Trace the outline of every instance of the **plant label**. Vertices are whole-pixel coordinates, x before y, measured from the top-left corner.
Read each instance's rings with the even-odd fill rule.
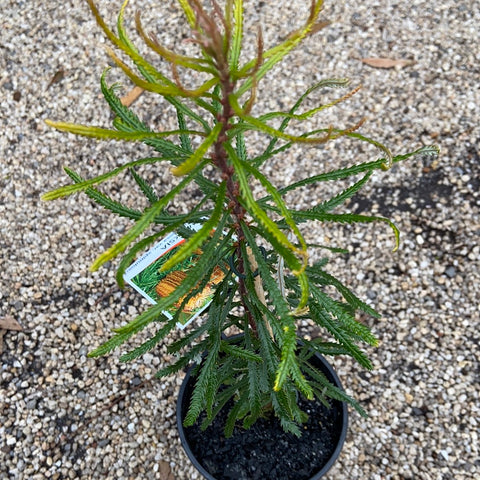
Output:
[[[196,264],[202,253],[200,249],[196,251],[181,263],[166,271],[160,271],[163,265],[177,250],[186,240],[176,233],[170,233],[137,260],[125,271],[124,280],[151,303],[156,304],[160,299],[168,296],[179,286],[186,277],[189,270]],[[208,307],[212,300],[216,285],[223,280],[225,273],[220,267],[216,267],[213,272],[208,283],[202,291],[192,297],[183,307],[179,315],[178,328],[183,329],[203,312]],[[181,297],[170,309],[163,312],[170,320],[180,307],[185,297]],[[198,229],[200,225],[189,225],[190,228]]]

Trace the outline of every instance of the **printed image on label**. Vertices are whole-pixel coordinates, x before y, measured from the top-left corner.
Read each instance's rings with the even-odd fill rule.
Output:
[[[128,268],[124,275],[125,281],[152,303],[156,304],[161,299],[167,297],[179,287],[187,276],[189,271],[197,262],[203,253],[199,248],[183,261],[167,271],[160,271],[166,261],[174,255],[178,249],[185,241],[182,237],[175,233],[171,233],[163,239]],[[172,307],[163,312],[170,320],[181,306],[182,307],[177,325],[179,328],[183,329],[206,309],[212,301],[216,286],[224,279],[225,273],[218,265],[213,271],[209,281],[203,290],[192,297],[182,306],[185,296],[181,297]]]

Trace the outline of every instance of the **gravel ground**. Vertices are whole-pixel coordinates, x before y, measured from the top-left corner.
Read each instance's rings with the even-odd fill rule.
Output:
[[[366,421],[353,412],[348,437],[342,456],[326,478],[330,480],[400,479],[457,480],[479,478],[479,292],[480,80],[478,42],[480,3],[460,0],[395,2],[368,0],[364,2],[328,2],[325,15],[333,24],[309,40],[263,83],[258,110],[287,107],[310,84],[324,77],[350,77],[364,88],[327,120],[342,124],[366,115],[368,122],[361,131],[388,143],[395,154],[435,142],[443,149],[440,159],[416,159],[375,177],[368,188],[348,206],[355,212],[390,214],[402,231],[401,251],[391,253],[392,237],[383,227],[366,226],[328,231],[312,225],[311,237],[350,246],[348,258],[332,260],[331,268],[384,315],[381,321],[368,320],[382,344],[370,353],[376,368],[368,374],[344,358],[334,362],[347,390],[361,400],[371,415]],[[0,479],[199,479],[179,446],[174,408],[181,377],[156,382],[151,376],[169,359],[163,347],[129,365],[118,364],[119,352],[98,360],[87,359],[85,354],[109,336],[109,329],[132,318],[147,306],[132,290],[119,291],[114,282],[114,265],[92,274],[87,270],[97,253],[117,239],[129,224],[100,211],[82,196],[49,203],[40,202],[40,193],[67,182],[60,167],[68,164],[87,178],[148,151],[135,145],[99,143],[52,131],[42,121],[47,118],[107,125],[109,117],[99,91],[98,79],[107,62],[101,34],[83,1],[0,1],[0,89],[2,98],[0,148],[0,248],[0,319],[20,322],[24,331],[1,331],[0,424]],[[269,172],[282,185],[304,173],[376,157],[377,152],[340,142],[321,148],[298,150],[273,162]],[[267,47],[282,38],[306,13],[308,1],[245,2],[251,14],[248,31],[262,19]],[[172,2],[134,1],[135,7],[144,9],[148,21],[158,10],[164,16],[148,23],[171,45],[178,36],[166,33],[179,19]],[[173,112],[143,95],[135,105],[152,125],[169,125]],[[364,64],[362,58],[381,58],[414,60],[401,68],[381,69]],[[117,196],[133,206],[136,196],[122,182],[112,182]],[[120,2],[100,1],[101,9],[111,21]],[[155,173],[159,191],[169,188],[169,170]],[[294,199],[299,203],[310,203],[312,194]],[[189,209],[188,198],[178,208]]]

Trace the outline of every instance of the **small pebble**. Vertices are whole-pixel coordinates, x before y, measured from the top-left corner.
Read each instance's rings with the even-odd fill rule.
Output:
[[[454,278],[456,274],[456,271],[454,267],[450,266],[445,270],[445,274],[450,278]]]

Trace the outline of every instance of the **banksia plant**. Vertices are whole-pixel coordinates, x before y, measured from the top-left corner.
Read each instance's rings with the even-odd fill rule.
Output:
[[[130,341],[131,337],[150,326],[153,336],[121,357],[121,361],[130,361],[153,349],[172,331],[183,308],[211,282],[211,276],[221,268],[212,303],[201,322],[190,325],[182,337],[167,347],[177,360],[158,372],[158,377],[174,374],[196,360],[196,383],[184,424],[191,425],[203,414],[205,427],[230,400],[234,400],[225,428],[227,436],[239,422],[248,428],[259,418],[273,411],[285,430],[300,436],[299,426],[306,417],[297,404],[298,395],[327,402],[329,397],[349,402],[363,415],[360,405],[334,386],[310,363],[312,352],[328,355],[348,355],[369,370],[372,366],[360,344],[375,346],[378,342],[368,328],[356,318],[359,311],[377,318],[379,314],[325,269],[327,260],[311,261],[312,250],[325,247],[308,244],[301,231],[310,221],[345,224],[378,222],[391,228],[398,246],[398,228],[387,218],[343,212],[338,209],[364,186],[375,170],[387,170],[393,165],[417,154],[436,155],[437,147],[426,147],[394,157],[385,145],[358,132],[363,121],[344,127],[320,125],[299,135],[290,132],[291,123],[296,127],[349,98],[357,89],[348,91],[336,100],[307,110],[301,108],[309,96],[323,89],[337,89],[349,86],[346,79],[324,79],[306,90],[288,110],[253,115],[258,86],[266,74],[306,38],[326,25],[318,19],[324,3],[320,0],[305,1],[305,24],[273,48],[264,49],[260,28],[257,35],[254,58],[248,59],[242,54],[244,5],[242,0],[225,0],[223,9],[213,0],[206,5],[199,0],[177,0],[191,29],[191,41],[198,46],[199,56],[181,55],[161,45],[155,36],[145,31],[140,14],[135,15],[136,32],[150,52],[160,57],[170,67],[162,72],[140,52],[129,37],[123,22],[128,0],[121,7],[115,32],[107,25],[92,0],[86,1],[113,48],[107,49],[112,60],[133,84],[162,98],[176,109],[178,129],[153,132],[133,109],[123,105],[117,94],[117,85],[107,83],[108,69],[100,79],[100,88],[114,116],[112,128],[47,121],[50,126],[63,131],[98,139],[141,142],[150,147],[153,155],[131,161],[88,181],[69,168],[64,168],[73,183],[43,195],[49,201],[81,191],[112,213],[131,219],[132,225],[125,235],[95,260],[92,270],[121,255],[116,278],[120,287],[124,287],[123,272],[141,252],[170,232],[177,231],[187,240],[162,266],[164,272],[183,262],[199,249],[203,252],[160,301],[124,326],[113,328],[114,335],[89,355],[101,356]],[[382,157],[336,170],[324,171],[278,189],[264,173],[264,165],[297,144],[316,145],[339,140],[342,136],[378,147]],[[144,210],[129,208],[96,187],[126,171],[150,204]],[[305,186],[334,181],[348,181],[347,188],[329,198],[320,198],[315,206],[304,209],[287,204],[285,197]],[[152,185],[137,170],[148,165],[152,172],[170,168],[172,176],[180,178],[167,194],[158,197]],[[202,196],[188,214],[176,214],[168,205],[194,183]],[[322,331],[321,337],[299,344],[298,321],[309,318]],[[266,149],[252,157],[247,153],[248,141],[259,134],[267,137]],[[188,89],[182,80],[185,71],[199,72],[202,82]],[[231,340],[223,333],[232,329],[245,333],[240,339]],[[254,195],[252,184],[263,187],[263,196]],[[163,313],[175,305],[177,313],[171,319]],[[191,222],[200,226],[195,231],[188,227]]]

